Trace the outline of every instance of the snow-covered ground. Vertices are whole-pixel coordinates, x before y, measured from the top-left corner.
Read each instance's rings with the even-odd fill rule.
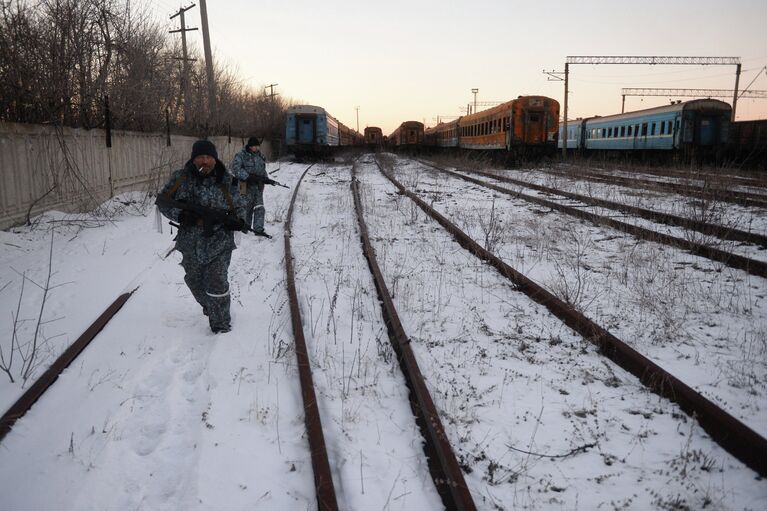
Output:
[[[35,226],[0,233],[0,313],[5,310],[0,340],[6,362],[18,307],[17,337],[24,347],[34,336],[53,241],[51,288],[42,313],[41,339],[47,339],[31,371],[30,382],[124,289],[139,288],[108,326],[0,444],[0,492],[5,510],[316,509],[284,280],[282,230],[291,190],[267,188],[267,227],[274,240],[243,236],[231,264],[233,332],[214,336],[184,283],[177,252],[164,259],[173,236],[155,231],[154,208],[140,209],[141,196],[123,196],[111,202],[115,218],[85,229],[60,214],[46,215]],[[367,155],[357,162],[368,226],[383,272],[479,509],[764,509],[767,505],[767,484],[710,440],[697,423],[598,354],[590,345],[464,250],[384,178]],[[418,164],[396,159],[398,176],[514,267],[570,299],[596,321],[720,403],[763,434],[767,433],[765,281],[665,247],[640,242],[432,172]],[[441,509],[430,479],[402,379],[381,318],[376,293],[360,248],[349,185],[351,164],[314,165],[298,192],[292,232],[298,291],[330,461],[341,509]],[[9,377],[0,372],[0,399],[5,409],[22,393],[18,353]],[[283,163],[275,178],[293,187],[307,165]]]
[[[537,169],[526,169],[510,171],[500,171],[499,175],[507,175],[512,178],[573,193],[611,201],[720,225],[731,228],[767,235],[767,211],[761,208],[750,207],[724,202],[700,199],[670,192],[666,193],[655,190],[641,190],[616,184],[602,183],[580,179],[575,175],[568,175],[565,167],[562,173],[541,172]]]

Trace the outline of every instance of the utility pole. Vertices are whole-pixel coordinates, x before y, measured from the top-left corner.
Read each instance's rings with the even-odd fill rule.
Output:
[[[739,80],[741,72],[741,64],[739,61],[736,65],[736,75],[734,92],[733,99],[731,119],[732,123],[735,121],[737,100],[738,98],[738,92]]]
[[[355,107],[356,113],[356,123],[357,127],[356,129],[359,134],[359,111],[360,107],[358,106]]]
[[[562,155],[563,159],[566,159],[567,153],[568,129],[567,131],[568,102],[569,88],[569,64],[567,63],[565,64],[564,81],[564,104],[563,127],[562,133],[564,138],[562,148]]]
[[[267,94],[271,99],[269,107],[269,122],[268,131],[271,132],[274,123],[275,103],[274,97],[279,94],[274,92],[274,87],[279,85],[275,83],[269,85],[265,87],[265,92],[267,88],[271,92]]]
[[[477,102],[477,94],[479,90],[478,88],[472,88],[471,91],[474,95],[474,108],[473,110],[476,114]]]
[[[182,60],[183,69],[182,74],[183,107],[184,115],[184,123],[189,122],[190,102],[190,90],[189,69],[188,62],[197,60],[188,58],[186,35],[186,31],[195,31],[199,29],[195,27],[191,28],[186,28],[185,21],[185,11],[195,7],[195,3],[185,8],[179,8],[178,12],[170,17],[170,20],[180,15],[180,24],[181,28],[178,30],[172,30],[168,33],[181,33],[182,41],[182,51],[183,55],[181,58],[173,57],[177,60]]]
[[[543,70],[543,74],[549,75],[548,81],[564,81],[565,90],[564,95],[564,109],[562,133],[562,141],[563,145],[562,150],[562,154],[563,158],[566,157],[567,143],[567,124],[568,90],[569,66],[566,62],[564,72],[554,71],[547,71]],[[564,73],[564,79],[562,76]]]
[[[213,64],[207,13],[206,0],[200,0],[200,5],[201,19],[206,66],[208,87],[208,114],[209,124],[212,119],[216,126],[218,121],[217,116],[216,87]]]

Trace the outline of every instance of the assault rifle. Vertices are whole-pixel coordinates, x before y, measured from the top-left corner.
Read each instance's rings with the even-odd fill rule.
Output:
[[[213,226],[219,224],[228,230],[238,230],[244,232],[251,232],[259,236],[271,238],[271,236],[263,232],[259,232],[254,230],[229,210],[207,207],[194,203],[168,198],[163,193],[157,196],[155,204],[162,207],[176,208],[188,213],[190,217],[201,219],[203,227],[203,236],[210,237],[213,233]]]
[[[289,186],[283,184],[269,178],[269,177],[254,174],[250,174],[246,180],[248,184],[264,184],[280,186],[285,188],[289,188]]]

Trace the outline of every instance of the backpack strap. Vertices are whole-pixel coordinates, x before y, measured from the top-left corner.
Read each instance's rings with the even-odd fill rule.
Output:
[[[221,190],[227,203],[229,206],[231,212],[235,214],[235,209],[233,201],[233,199],[229,190],[225,184],[223,183],[219,183],[219,187]]]
[[[172,187],[164,194],[166,198],[171,199],[173,198],[176,192],[181,186],[187,177],[187,173],[182,173],[177,179]]]

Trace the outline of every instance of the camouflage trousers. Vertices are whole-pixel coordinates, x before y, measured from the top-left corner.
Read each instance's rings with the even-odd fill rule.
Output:
[[[231,251],[225,251],[219,256],[207,263],[201,263],[195,258],[184,255],[181,265],[185,271],[184,280],[198,303],[202,306],[204,314],[208,317],[211,330],[229,329],[231,325],[230,306],[230,296],[228,280],[228,269],[231,258]]]
[[[265,210],[263,202],[263,197],[261,193],[251,193],[247,196],[246,215],[245,222],[255,230],[264,230]]]

